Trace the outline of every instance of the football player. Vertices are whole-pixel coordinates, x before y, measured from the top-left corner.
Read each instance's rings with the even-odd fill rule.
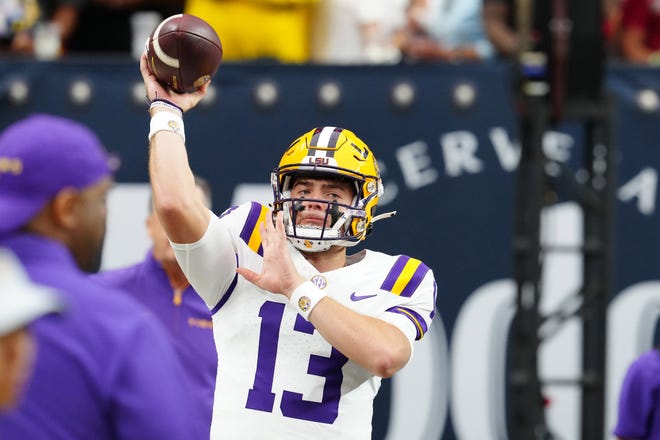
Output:
[[[176,94],[163,88],[148,71],[144,55],[140,67],[151,103],[150,146],[150,174],[156,209],[184,272],[212,312],[215,341],[219,360],[211,438],[263,439],[267,438],[370,439],[373,402],[383,377],[391,377],[408,363],[413,352],[412,343],[424,336],[435,314],[436,285],[432,271],[419,260],[403,255],[392,256],[366,249],[350,256],[346,249],[364,241],[378,218],[374,213],[383,190],[376,159],[368,146],[351,131],[337,127],[316,127],[293,141],[270,177],[274,193],[273,209],[255,202],[231,208],[217,218],[195,196],[194,176],[188,164],[182,113],[194,107],[206,93],[206,85],[194,93]]]

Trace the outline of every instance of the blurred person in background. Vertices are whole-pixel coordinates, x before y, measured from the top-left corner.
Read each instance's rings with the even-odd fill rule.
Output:
[[[319,0],[186,0],[184,12],[200,17],[209,23],[219,35],[223,45],[223,61],[257,61],[264,60],[288,63],[302,63],[310,61],[311,51],[311,26],[313,10]]]
[[[37,0],[2,0],[0,3],[0,51],[8,51],[12,49],[12,45],[16,36],[23,33],[28,34],[30,30],[40,18],[40,8]]]
[[[0,411],[6,410],[14,406],[20,398],[20,394],[32,368],[35,352],[35,346],[29,327],[33,322],[49,314],[58,312],[61,306],[56,295],[51,290],[33,283],[29,280],[20,264],[10,251],[0,248]]]
[[[621,4],[619,37],[620,45],[620,54],[624,60],[635,63],[656,66],[660,65],[660,2],[653,0],[622,0]]]
[[[488,38],[499,57],[503,59],[514,59],[522,49],[521,44],[520,31],[518,27],[518,6],[515,0],[483,0],[483,18],[484,28]],[[619,48],[621,13],[620,0],[603,0],[603,37],[608,54],[615,56],[619,54]],[[534,4],[533,0],[528,0],[530,7]],[[533,17],[530,17],[530,26],[533,26]],[[533,38],[533,32],[530,32],[530,38]],[[530,44],[535,43],[530,40]]]
[[[160,20],[183,11],[183,0],[30,0],[37,3],[39,21],[15,33],[9,48],[14,53],[34,55],[37,35],[45,25],[51,29],[49,37],[59,39],[59,55],[68,54],[99,54],[124,56],[130,54],[134,46],[133,35],[134,29],[131,21],[134,16],[143,12],[156,13]]]
[[[482,0],[410,0],[407,15],[407,27],[401,38],[401,47],[405,58],[410,61],[432,61],[437,60],[454,62],[484,60],[492,58],[494,54],[494,50],[485,33],[482,18]]]
[[[496,53],[500,58],[507,59],[513,59],[517,54],[519,50],[519,36],[517,32],[516,7],[516,0],[483,0],[482,18],[485,32]]]
[[[632,362],[627,371],[619,394],[618,417],[617,424],[614,430],[614,434],[620,440],[654,440],[660,438],[660,402],[658,402],[658,396],[660,392],[660,352],[657,347],[644,353]]]
[[[112,182],[112,171],[107,153],[96,135],[87,127],[70,119],[44,114],[35,114],[11,124],[0,135],[0,246],[10,249],[21,262],[32,282],[56,289],[67,311],[57,319],[43,319],[31,326],[39,352],[24,398],[15,409],[0,415],[0,431],[3,439],[50,439],[55,438],[100,439],[176,439],[203,438],[204,433],[195,433],[190,425],[193,404],[180,363],[163,327],[143,306],[114,289],[102,286],[90,279],[88,273],[98,271],[105,234],[107,192]]]
[[[400,61],[401,55],[397,37],[399,32],[405,25],[407,0],[324,0],[319,3],[314,15],[312,60],[319,63],[336,64],[390,64]]]
[[[603,0],[603,34],[605,42],[606,51],[609,56],[620,58],[621,56],[621,38],[622,0]]]
[[[189,382],[189,386],[195,398],[191,425],[195,424],[208,438],[210,429],[217,365],[217,356],[213,338],[212,316],[204,302],[191,286],[176,260],[173,250],[150,200],[150,210],[146,222],[147,231],[153,245],[142,262],[125,268],[101,272],[91,276],[103,284],[120,289],[147,307],[169,332],[170,340],[178,354]],[[211,209],[211,189],[207,181],[196,175],[195,180],[199,198],[206,207]]]

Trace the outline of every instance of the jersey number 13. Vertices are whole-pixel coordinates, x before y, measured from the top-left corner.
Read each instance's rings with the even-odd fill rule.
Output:
[[[282,395],[280,407],[283,415],[287,417],[315,422],[331,424],[337,419],[343,377],[342,368],[347,361],[346,357],[333,348],[329,358],[311,354],[308,366],[308,374],[324,377],[325,381],[321,402],[317,402],[304,400],[302,394],[284,390]],[[276,395],[272,392],[274,372],[281,324],[286,304],[266,301],[260,309],[259,314],[261,321],[256,374],[252,389],[249,390],[246,408],[268,412],[272,412]],[[294,331],[312,334],[315,330],[311,324],[298,315],[294,327]]]

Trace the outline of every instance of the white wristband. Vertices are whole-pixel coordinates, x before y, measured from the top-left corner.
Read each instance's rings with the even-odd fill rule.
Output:
[[[178,133],[182,138],[185,143],[185,135],[183,119],[179,116],[169,111],[156,112],[151,118],[150,125],[150,131],[148,135],[149,142],[158,131],[168,131]]]
[[[307,320],[309,320],[309,316],[315,307],[327,294],[310,281],[306,281],[296,288],[292,293],[290,299],[290,303],[301,316]]]

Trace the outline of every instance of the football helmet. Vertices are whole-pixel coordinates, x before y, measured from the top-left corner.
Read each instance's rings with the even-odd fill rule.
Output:
[[[354,246],[363,240],[371,231],[377,204],[384,191],[376,159],[367,145],[351,131],[337,127],[327,126],[313,129],[293,141],[282,157],[278,167],[271,173],[271,182],[274,194],[274,212],[283,211],[284,226],[289,239],[296,248],[308,252],[317,252],[327,250],[333,245]],[[295,179],[301,176],[320,179],[350,181],[354,187],[354,196],[350,205],[344,204],[331,200],[292,198],[291,191]],[[318,203],[325,207],[325,220],[322,226],[297,225],[297,214],[305,209],[304,202]]]

